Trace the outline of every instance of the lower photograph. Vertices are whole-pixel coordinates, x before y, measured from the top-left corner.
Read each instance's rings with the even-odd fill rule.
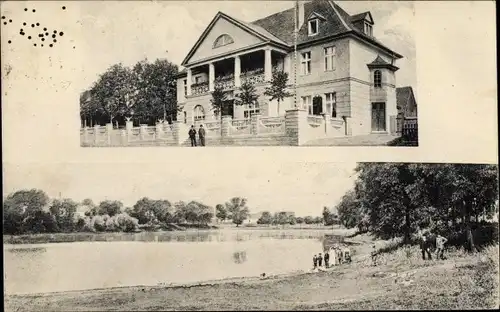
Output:
[[[339,163],[291,163],[242,166],[230,163],[223,171],[211,166],[202,170],[189,166],[180,170],[153,163],[115,164],[62,163],[45,165],[4,163],[3,209],[4,303],[5,311],[112,311],[207,310],[323,310],[479,309],[497,308],[499,300],[498,164],[415,163]]]

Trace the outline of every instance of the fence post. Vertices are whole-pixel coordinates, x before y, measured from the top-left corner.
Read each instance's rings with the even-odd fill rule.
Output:
[[[222,126],[221,133],[222,137],[226,137],[229,136],[229,127],[232,123],[232,117],[230,116],[222,116],[222,123],[221,128]]]
[[[140,137],[141,141],[144,141],[145,139],[146,130],[147,124],[140,124]]]
[[[325,135],[328,136],[332,131],[331,120],[329,115],[325,113],[326,114],[323,114],[324,119],[325,131]]]
[[[100,127],[99,125],[94,125],[94,144],[97,145],[99,141],[99,137]]]
[[[88,131],[87,127],[84,127],[83,130],[83,143],[87,144],[88,142]]]
[[[163,132],[163,124],[159,123],[156,124],[155,133],[155,139],[157,140],[161,139]]]
[[[260,114],[252,114],[251,117],[251,134],[256,135],[260,134],[259,133],[259,132]]]
[[[123,129],[120,131],[121,137],[121,141],[123,146],[127,146],[128,144],[127,130]]]
[[[106,131],[108,146],[112,145],[111,144],[111,137],[113,130],[113,124],[111,123],[107,123],[106,126]]]
[[[302,145],[306,141],[307,137],[307,129],[308,125],[307,120],[307,114],[306,110],[294,108],[286,111],[285,118],[285,128],[286,134],[289,140],[289,145],[297,146]]]

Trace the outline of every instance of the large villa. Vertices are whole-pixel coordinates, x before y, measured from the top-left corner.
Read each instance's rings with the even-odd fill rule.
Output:
[[[283,117],[290,109],[301,109],[310,117],[327,118],[333,122],[341,123],[346,135],[362,135],[374,133],[395,133],[397,109],[396,83],[397,61],[403,57],[373,37],[373,30],[376,25],[371,12],[357,12],[351,15],[334,2],[326,0],[292,2],[289,9],[252,22],[242,21],[221,12],[215,16],[186,56],[182,63],[183,69],[178,77],[178,103],[182,107],[177,120],[186,124],[211,122],[220,118],[213,113],[211,95],[216,81],[220,81],[227,94],[227,104],[222,114],[235,120],[248,119],[255,114],[265,117]],[[279,103],[262,94],[276,70],[288,73],[290,90],[294,95]],[[234,96],[244,80],[252,80],[260,97],[253,105],[238,106],[234,102]]]

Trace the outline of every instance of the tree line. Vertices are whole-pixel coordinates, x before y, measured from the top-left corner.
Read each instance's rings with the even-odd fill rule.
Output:
[[[451,243],[460,244],[472,252],[478,245],[498,240],[498,226],[488,222],[498,210],[498,169],[497,165],[469,164],[419,164],[397,163],[360,163],[355,170],[357,177],[354,189],[346,193],[336,207],[340,224],[348,228],[357,228],[359,232],[369,232],[380,238],[391,238],[402,237],[405,244],[409,243],[424,232],[445,235]]]
[[[200,202],[194,201],[187,202],[181,201],[173,203],[167,200],[156,200],[145,197],[140,199],[131,207],[124,207],[122,202],[115,200],[105,200],[96,204],[90,199],[85,199],[81,202],[77,202],[70,199],[50,199],[46,193],[37,189],[15,191],[4,198],[3,208],[4,214],[3,233],[12,235],[46,233],[95,232],[131,232],[143,230],[172,229],[177,229],[181,226],[207,227],[212,221],[214,216],[214,209]],[[225,206],[230,213],[229,217],[238,225],[248,216],[248,208],[246,199],[236,197],[230,199]],[[83,216],[76,212],[80,209],[85,211]]]
[[[145,59],[128,68],[120,63],[112,66],[99,76],[90,89],[80,94],[80,115],[83,127],[112,123],[116,126],[124,124],[126,120],[131,120],[137,124],[141,123],[152,125],[159,121],[174,121],[180,108],[177,104],[177,94],[176,77],[179,71],[178,66],[165,59],[158,59],[151,63]]]

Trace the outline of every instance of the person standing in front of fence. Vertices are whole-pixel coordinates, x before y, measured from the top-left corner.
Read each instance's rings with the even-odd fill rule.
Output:
[[[203,125],[200,125],[200,127],[198,131],[199,137],[200,146],[205,146],[205,128],[204,130]]]
[[[192,125],[191,128],[188,133],[191,141],[191,145],[192,147],[196,147],[197,146],[196,141],[196,131],[194,125]]]

